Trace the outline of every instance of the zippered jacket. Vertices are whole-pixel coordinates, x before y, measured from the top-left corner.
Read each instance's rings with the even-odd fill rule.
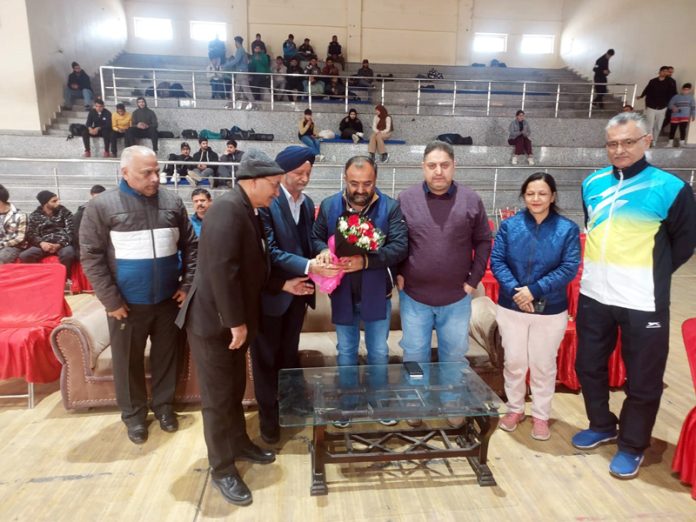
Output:
[[[579,227],[572,221],[553,211],[539,224],[527,210],[523,210],[503,221],[495,238],[491,256],[491,269],[500,286],[498,304],[504,308],[520,311],[513,299],[517,288],[527,286],[535,300],[545,299],[545,305],[540,314],[545,315],[557,314],[567,310],[567,286],[577,274],[580,261]]]
[[[82,266],[98,298],[109,312],[115,310],[126,304],[156,304],[172,297],[178,289],[188,291],[195,271],[197,243],[184,204],[179,196],[165,189],[160,189],[155,197],[147,197],[139,194],[129,187],[125,180],[121,180],[119,187],[109,190],[88,202],[80,228],[80,245]]]
[[[584,266],[581,284],[581,293],[604,304],[643,311],[658,311],[669,307],[671,274],[692,256],[696,247],[696,204],[691,187],[676,176],[650,165],[644,157],[628,168],[621,170],[611,166],[590,174],[582,183],[582,196],[586,219],[587,237],[584,256]]]

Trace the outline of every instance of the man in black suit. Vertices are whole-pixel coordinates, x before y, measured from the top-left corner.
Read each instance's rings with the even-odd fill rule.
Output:
[[[309,181],[315,156],[309,148],[302,146],[289,146],[277,155],[275,161],[285,172],[281,182],[280,194],[267,209],[261,209],[259,213],[264,224],[270,254],[272,278],[277,278],[284,281],[313,273],[325,276],[337,275],[338,268],[320,264],[313,258],[311,244],[311,232],[314,221],[315,209],[313,201],[303,193]],[[308,284],[309,295],[294,296],[284,292],[274,294],[266,290],[262,295],[262,316],[259,334],[251,349],[255,391],[259,412],[261,439],[270,444],[278,442],[280,435],[278,403],[278,372],[285,368],[295,368],[300,367],[298,353],[299,339],[307,306],[314,307],[313,285]]]
[[[254,445],[247,435],[242,401],[246,382],[245,352],[258,333],[261,311],[261,292],[264,287],[300,294],[308,291],[303,277],[287,281],[269,280],[270,266],[267,244],[262,224],[254,209],[269,206],[278,194],[283,169],[261,151],[251,149],[245,155],[240,165],[235,188],[217,199],[206,216],[198,243],[200,265],[195,275],[193,285],[177,319],[177,326],[185,326],[198,373],[202,401],[204,432],[213,481],[228,502],[245,506],[253,502],[251,493],[241,478],[235,465],[235,460],[245,460],[265,464],[275,461],[274,453]]]

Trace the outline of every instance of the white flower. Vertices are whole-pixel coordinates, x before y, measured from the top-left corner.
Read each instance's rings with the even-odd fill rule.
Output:
[[[346,221],[344,220],[340,220],[338,225],[339,231],[344,232],[348,229],[348,225]]]
[[[370,241],[370,240],[368,237],[364,236],[358,239],[357,243],[359,246],[364,248],[369,247]]]

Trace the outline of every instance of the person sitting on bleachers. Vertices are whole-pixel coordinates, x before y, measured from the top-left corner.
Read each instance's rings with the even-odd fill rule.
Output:
[[[226,92],[223,69],[220,59],[218,56],[212,58],[206,69],[206,76],[210,83],[212,94],[212,99],[226,99]]]
[[[325,94],[332,98],[341,97],[345,96],[345,85],[343,84],[338,76],[331,76],[329,81],[325,86]]]
[[[209,162],[218,162],[218,155],[209,146],[207,138],[199,138],[198,142],[200,147],[198,152],[194,154],[192,160],[198,163],[197,167],[189,170],[187,178],[190,184],[195,186],[205,178],[212,178],[216,176],[217,170],[217,165],[208,165]],[[213,184],[216,180],[210,179],[210,183]]]
[[[375,107],[375,115],[373,119],[372,132],[368,145],[368,151],[370,158],[374,161],[376,152],[380,153],[380,160],[386,163],[389,159],[389,155],[386,151],[385,143],[391,136],[394,129],[392,117],[388,113],[387,109],[383,105],[379,104]]]
[[[236,167],[228,165],[220,165],[218,168],[218,179],[214,180],[213,185],[213,189],[219,185],[224,185],[231,187],[236,174]],[[220,162],[229,162],[240,163],[243,156],[244,151],[237,149],[237,142],[231,139],[226,142],[226,152],[220,158]]]
[[[271,73],[273,73],[273,85],[275,93],[275,97],[276,101],[280,101],[285,96],[286,80],[285,75],[287,72],[287,68],[281,56],[277,56],[275,62],[271,67]]]
[[[339,70],[335,65],[333,59],[329,57],[326,59],[325,64],[321,71],[322,75],[324,75],[324,81],[329,82],[331,76],[339,76]]]
[[[514,146],[513,153],[511,161],[512,165],[517,165],[517,155],[526,154],[529,165],[534,165],[534,162],[530,137],[531,131],[529,124],[525,119],[525,114],[523,110],[517,110],[515,119],[510,123],[509,132],[508,143]]]
[[[79,260],[80,256],[79,234],[79,230],[84,213],[87,203],[79,206],[77,211],[73,216],[73,247],[75,251],[75,258]],[[92,186],[89,193],[90,195],[90,199],[92,199],[99,194],[103,193],[106,190],[104,186],[97,184]]]
[[[297,47],[294,41],[294,35],[289,33],[288,38],[282,45],[283,50],[283,54],[285,62],[289,65],[292,58],[297,57],[298,53]]]
[[[72,100],[76,98],[82,97],[85,109],[88,110],[92,107],[93,93],[89,76],[81,68],[77,62],[72,62],[71,66],[73,71],[68,77],[67,84],[64,90],[64,102],[66,107],[72,106]]]
[[[224,64],[226,60],[226,47],[225,42],[221,41],[218,35],[216,35],[214,40],[211,40],[208,45],[208,56],[211,61],[215,58],[217,58],[220,60],[220,64]]]
[[[193,167],[192,165],[184,164],[177,164],[169,163],[164,167],[167,183],[173,178],[175,182],[187,178],[189,169]],[[191,152],[190,145],[186,142],[182,142],[180,146],[181,155],[170,154],[168,158],[169,161],[184,161],[189,162],[194,161],[190,153]]]
[[[345,59],[342,53],[342,45],[338,42],[337,35],[333,35],[331,41],[328,45],[327,58],[331,58],[333,61],[341,64],[343,70],[345,70]]]
[[[90,138],[102,136],[104,143],[103,157],[107,158],[111,157],[109,151],[112,146],[112,116],[110,111],[105,108],[103,100],[97,99],[94,104],[94,108],[89,111],[82,137],[85,150],[82,157],[91,157],[91,151]]]
[[[27,234],[28,248],[19,254],[19,259],[25,263],[38,263],[44,258],[51,255],[57,255],[60,261],[66,268],[66,278],[70,278],[72,263],[75,257],[75,252],[73,247],[74,227],[73,215],[68,209],[61,205],[58,196],[50,191],[44,189],[36,195],[39,205],[35,211],[30,214],[28,221]]]
[[[305,80],[302,76],[288,76],[286,79],[286,89],[288,93],[297,92],[303,92],[303,84]],[[299,60],[296,56],[290,59],[287,69],[287,74],[303,74],[303,70],[299,64]],[[293,101],[297,101],[297,96],[293,96]],[[289,93],[287,97],[291,97]]]
[[[0,185],[0,265],[14,262],[26,246],[27,217],[25,213],[18,210],[13,204],[9,202],[9,191],[2,185]]]
[[[362,61],[362,65],[355,75],[360,78],[353,81],[353,84],[360,87],[365,87],[367,88],[371,86],[373,82],[374,72],[369,66],[369,62],[366,58]]]
[[[197,188],[192,191],[191,196],[194,212],[190,217],[191,222],[196,238],[200,237],[203,219],[206,213],[212,204],[212,197],[209,191],[203,188]]]
[[[363,125],[361,121],[358,117],[357,110],[351,107],[347,116],[342,119],[339,126],[340,138],[345,139],[352,139],[354,143],[358,143],[364,136],[363,129]]]
[[[267,54],[267,51],[266,44],[262,41],[260,33],[256,33],[255,38],[255,39],[251,44],[251,46],[250,46],[252,50],[256,48],[256,47],[260,47],[263,54]]]
[[[117,143],[119,138],[125,138],[127,130],[130,128],[132,120],[132,115],[126,111],[124,103],[118,103],[116,107],[116,114],[112,114],[112,125],[111,150],[111,157],[117,157]]]
[[[316,58],[311,58],[304,70],[304,74],[310,75],[308,79],[303,80],[304,91],[309,93],[309,89],[308,85],[311,84],[312,88],[312,94],[316,94],[323,95],[325,91],[325,83],[320,78],[316,77],[321,74],[321,69],[318,64]]]
[[[313,57],[316,61],[317,57],[314,51],[313,47],[311,46],[309,38],[305,38],[303,44],[299,46],[298,53],[301,60],[310,61]]]
[[[126,143],[126,147],[134,145],[136,140],[142,138],[149,138],[152,143],[152,149],[156,154],[158,150],[158,136],[157,132],[158,122],[156,114],[152,110],[148,108],[145,98],[138,96],[137,101],[138,108],[132,114],[132,126],[127,130],[125,138]]]

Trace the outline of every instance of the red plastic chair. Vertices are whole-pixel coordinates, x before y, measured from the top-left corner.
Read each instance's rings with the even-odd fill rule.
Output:
[[[673,471],[679,474],[681,482],[692,485],[691,493],[692,498],[696,499],[696,406],[687,415],[682,427],[672,464]],[[686,319],[682,326],[682,333],[690,368],[695,391],[696,391],[696,318]]]
[[[71,315],[71,311],[64,298],[65,267],[58,263],[48,263],[32,264],[10,264],[0,265],[0,294],[5,305],[0,311],[0,379],[24,378],[28,385],[27,395],[13,395],[4,397],[27,397],[30,409],[34,403],[33,383],[50,383],[60,377],[61,366],[52,351],[49,337],[51,332],[63,317]]]

